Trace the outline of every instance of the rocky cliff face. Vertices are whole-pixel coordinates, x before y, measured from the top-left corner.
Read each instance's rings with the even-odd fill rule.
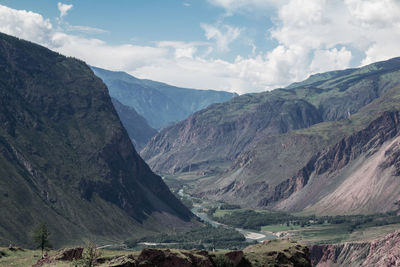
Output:
[[[371,241],[326,245],[315,245],[310,248],[310,254],[313,266],[320,267],[349,266],[349,267],[356,266],[370,266],[383,267],[400,266],[400,230],[383,237]]]
[[[170,227],[186,226],[192,215],[171,193],[159,177],[154,174],[136,152],[112,105],[106,86],[93,73],[85,63],[71,58],[67,58],[37,45],[2,34],[0,38],[0,211],[0,243],[4,245],[11,243],[30,245],[32,229],[42,221],[47,222],[52,233],[53,245],[57,246],[74,243],[84,239],[101,240],[120,240],[128,235],[144,234]],[[164,220],[162,225],[156,218]]]

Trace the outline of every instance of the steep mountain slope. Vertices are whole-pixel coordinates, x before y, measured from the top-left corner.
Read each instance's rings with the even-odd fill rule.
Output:
[[[393,120],[390,124],[385,121],[383,116],[387,113],[382,114],[382,110],[400,110],[399,100],[400,96],[400,87],[397,86],[389,90],[382,96],[363,108],[349,119],[318,124],[306,129],[297,130],[283,135],[268,137],[258,142],[247,151],[242,153],[231,167],[217,179],[208,179],[201,183],[196,191],[198,195],[240,204],[250,207],[274,207],[286,210],[297,211],[311,203],[313,189],[314,194],[320,190],[325,193],[331,180],[324,178],[324,182],[319,181],[318,185],[326,190],[314,187],[309,191],[300,191],[304,198],[296,200],[301,204],[296,206],[292,200],[292,208],[280,206],[276,207],[277,203],[303,188],[309,182],[313,172],[318,169],[322,177],[330,174],[330,172],[322,173],[322,168],[315,165],[319,156],[323,154],[326,149],[333,151],[341,146],[342,138],[360,135],[366,135],[387,141],[396,135],[385,136],[385,140],[378,136],[386,132],[396,133],[397,121]],[[347,149],[359,149],[369,150],[361,143],[354,142],[347,145]],[[347,213],[352,211],[339,204],[336,210],[324,211],[330,213]],[[366,212],[359,206],[352,212]],[[378,150],[384,141],[376,144],[374,149]],[[394,207],[388,197],[386,206]],[[333,156],[323,162],[335,161]],[[380,191],[376,189],[372,195],[378,195]],[[379,207],[375,205],[375,211],[379,211]],[[353,157],[361,156],[361,152]],[[375,204],[385,204],[380,201]],[[319,208],[318,212],[324,213]],[[365,142],[369,139],[361,139]],[[349,177],[345,175],[342,179]],[[355,168],[361,167],[358,164]],[[373,211],[372,206],[369,212]],[[364,162],[361,158],[359,162]]]
[[[200,169],[209,169],[214,167],[209,163],[221,166],[232,163],[239,153],[251,145],[254,141],[263,136],[274,135],[297,129],[308,127],[322,121],[317,109],[306,101],[269,93],[239,96],[226,103],[211,106],[192,115],[186,120],[164,129],[150,141],[141,153],[148,163],[157,171],[173,173],[178,172],[196,171]]]
[[[134,145],[136,150],[140,151],[155,134],[157,134],[157,130],[156,130],[149,126],[147,122],[144,117],[140,115],[132,108],[124,105],[114,98],[111,98],[114,107],[117,112],[119,117],[131,140]]]
[[[52,233],[51,240],[54,246],[79,243],[85,240],[92,240],[100,243],[126,239],[128,235],[141,235],[171,227],[187,227],[192,215],[172,194],[160,178],[154,174],[136,152],[119,120],[108,93],[106,86],[97,78],[86,64],[75,59],[64,57],[45,48],[4,34],[0,34],[0,227],[0,244],[5,245],[9,244],[32,245],[31,236],[33,228],[43,221],[47,222]]]
[[[366,128],[341,140],[335,145],[310,161],[298,174],[292,181],[296,181],[296,187],[288,198],[277,205],[277,209],[290,210],[303,210],[320,214],[329,213],[377,213],[400,209],[400,137],[399,133],[400,127],[400,111],[385,112],[382,116],[375,120]],[[262,200],[265,204],[274,201],[279,199],[269,198]]]
[[[346,118],[377,98],[389,89],[400,83],[400,57],[389,61],[377,63],[363,68],[339,72],[344,75],[337,75],[331,80],[326,81],[313,77],[303,83],[307,85],[299,84],[290,89],[278,89],[265,93],[243,95],[235,98],[228,102],[211,106],[194,114],[184,121],[163,130],[154,138],[142,152],[143,157],[159,172],[176,172],[202,165],[208,166],[208,162],[223,162],[229,165],[236,159],[238,155],[261,139],[297,129],[305,128],[323,121],[331,121]],[[319,82],[311,82],[315,80]]]
[[[159,129],[164,127],[171,123],[186,119],[189,115],[214,103],[219,103],[227,101],[238,94],[228,92],[209,90],[200,90],[181,88],[154,81],[138,79],[124,72],[118,72],[110,71],[94,67],[91,68],[97,76],[101,78],[108,87],[111,96],[127,106],[133,107],[138,113],[144,117],[153,128]]]
[[[379,62],[362,68],[316,75],[301,83],[295,84],[286,89],[278,89],[270,92],[240,96],[227,103],[212,106],[196,113],[186,120],[163,130],[151,140],[142,151],[142,155],[155,170],[161,173],[190,174],[204,177],[194,189],[193,193],[199,196],[240,204],[247,207],[272,207],[295,192],[296,182],[294,178],[299,170],[306,169],[318,153],[340,141],[341,139],[365,128],[385,111],[400,109],[398,102],[400,90],[397,86],[400,82],[400,59],[396,58],[385,62]]]

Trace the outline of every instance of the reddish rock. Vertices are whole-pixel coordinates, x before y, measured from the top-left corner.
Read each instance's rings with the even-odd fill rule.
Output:
[[[70,248],[62,250],[60,253],[55,256],[55,260],[70,261],[83,258],[82,257],[83,249],[82,247],[78,247],[76,248]]]
[[[108,266],[113,267],[134,267],[138,266],[138,264],[136,260],[130,255],[126,256],[120,256],[116,257],[108,263]],[[143,265],[140,266],[144,267]]]
[[[182,254],[175,253],[168,250],[148,249],[144,249],[139,256],[138,259],[140,266],[147,264],[146,266],[169,267],[212,267],[213,265],[211,260],[209,256],[204,256],[204,251],[199,254],[186,252],[182,252]]]
[[[315,245],[311,247],[311,257],[313,266],[321,267],[338,266],[364,266],[385,267],[400,266],[400,230],[383,237],[367,242],[350,242],[342,244],[322,245]]]
[[[225,254],[225,256],[232,262],[234,267],[249,267],[252,265],[245,259],[243,251],[232,251]]]

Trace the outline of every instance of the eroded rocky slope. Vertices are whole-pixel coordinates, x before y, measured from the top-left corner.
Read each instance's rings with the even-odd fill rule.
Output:
[[[358,266],[364,266],[385,267],[400,266],[400,231],[395,232],[387,235],[387,236],[370,241],[360,242],[351,242],[342,244],[322,245],[315,245],[310,248],[310,253],[313,266],[320,267],[334,267],[345,266],[349,267]]]
[[[365,129],[343,139],[329,149],[314,158],[292,178],[284,182],[275,188],[275,194],[269,198],[265,198],[259,203],[267,205],[282,200],[275,208],[289,211],[308,210],[319,214],[330,213],[376,213],[399,209],[400,193],[400,138],[399,134],[400,124],[400,111],[385,112]]]

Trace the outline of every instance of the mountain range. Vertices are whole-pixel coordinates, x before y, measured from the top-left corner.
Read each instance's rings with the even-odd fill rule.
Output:
[[[359,68],[313,75],[303,82],[295,83],[287,87],[267,92],[242,95],[220,104],[216,104],[195,113],[185,120],[160,131],[140,153],[156,172],[193,178],[192,194],[201,197],[228,202],[251,208],[264,208],[295,212],[329,214],[372,213],[398,209],[400,201],[400,181],[398,177],[398,117],[400,90],[400,57]]]
[[[111,71],[95,67],[91,67],[95,74],[102,79],[109,89],[110,96],[116,99],[122,104],[135,109],[141,115],[145,118],[150,126],[156,129],[160,129],[175,122],[185,119],[191,114],[212,104],[225,102],[238,94],[221,91],[209,90],[200,90],[176,87],[164,83],[143,79],[136,78],[124,72]]]
[[[194,226],[193,215],[169,190],[160,177],[154,174],[134,149],[127,132],[123,127],[114,108],[106,86],[84,62],[58,54],[38,45],[0,33],[0,220],[0,245],[7,246],[11,243],[15,245],[32,246],[32,230],[41,223],[46,222],[51,233],[51,239],[55,247],[77,244],[90,240],[99,244],[110,242],[119,242],[133,236],[141,236],[171,229],[184,229]],[[131,109],[132,116],[137,116]]]

